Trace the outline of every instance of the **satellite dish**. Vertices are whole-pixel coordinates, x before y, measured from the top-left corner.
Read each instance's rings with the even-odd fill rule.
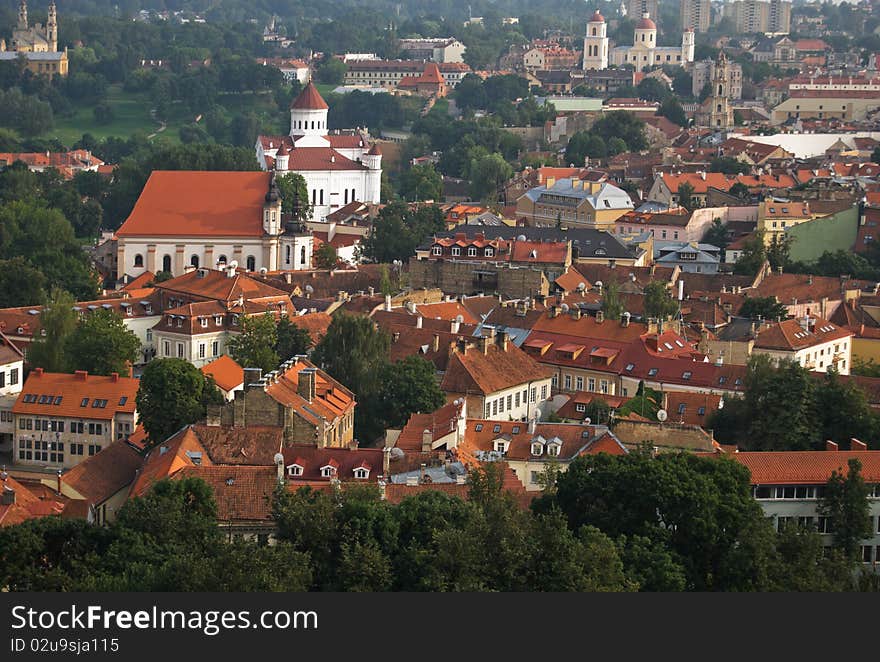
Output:
[[[560,308],[563,313],[567,313],[569,311],[569,307],[568,304],[563,303]]]
[[[657,413],[657,418],[661,423],[667,420],[668,416],[667,411],[663,409],[659,409]]]
[[[577,289],[580,293],[581,292],[585,291],[586,287],[586,285],[584,282],[580,282],[577,287]]]
[[[596,286],[600,288],[604,285],[603,284],[601,280],[597,280],[595,283]]]
[[[260,270],[260,274],[263,275],[267,274],[268,270],[266,267],[261,267]]]
[[[275,464],[280,464],[284,462],[284,458],[283,454],[279,453],[276,453],[273,459]]]
[[[523,242],[527,240],[526,236],[522,234],[521,234],[517,236],[517,241],[519,241]]]
[[[305,287],[305,291],[309,293],[313,293],[314,291],[314,290],[313,286],[309,285],[306,285]]]
[[[592,424],[591,418],[587,417],[584,420],[584,424],[588,426]]]

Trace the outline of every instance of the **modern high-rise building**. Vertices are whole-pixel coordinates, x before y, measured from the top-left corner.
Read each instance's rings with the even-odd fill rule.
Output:
[[[790,32],[791,0],[735,0],[724,5],[724,16],[732,18],[734,22],[736,33],[767,33],[786,34]]]
[[[659,17],[659,0],[626,0],[627,17],[637,21],[646,13],[654,20],[657,21]]]
[[[707,32],[710,25],[710,0],[681,0],[680,5],[681,29],[691,28],[694,32]]]

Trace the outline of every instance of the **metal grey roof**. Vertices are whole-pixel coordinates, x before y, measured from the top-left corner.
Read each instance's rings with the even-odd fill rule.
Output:
[[[579,181],[579,188],[574,188],[572,179],[564,178],[555,182],[552,187],[542,186],[531,189],[523,194],[536,203],[546,196],[561,196],[572,201],[575,206],[583,200],[587,200],[593,208],[598,210],[607,209],[632,209],[634,206],[628,193],[608,182],[603,182],[595,193],[591,192],[588,184],[585,188],[584,183]],[[560,204],[555,199],[552,204]]]

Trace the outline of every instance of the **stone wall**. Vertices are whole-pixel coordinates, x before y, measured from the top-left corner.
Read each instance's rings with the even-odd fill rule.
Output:
[[[514,268],[502,263],[484,263],[469,261],[429,260],[419,260],[412,258],[409,263],[409,278],[411,288],[438,288],[449,294],[471,294],[482,292],[489,294],[497,293],[509,298],[523,298],[532,296],[549,294],[549,281],[541,270],[530,268]]]

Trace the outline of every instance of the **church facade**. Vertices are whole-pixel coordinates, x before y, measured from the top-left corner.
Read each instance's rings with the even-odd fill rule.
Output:
[[[4,40],[0,40],[0,61],[16,59],[23,56],[27,69],[36,74],[52,77],[56,75],[66,76],[68,71],[67,51],[58,52],[58,32],[57,9],[54,1],[49,4],[46,26],[36,22],[32,27],[29,23],[26,0],[21,0],[19,7],[17,24],[12,33],[12,38],[8,49]]]
[[[275,172],[279,175],[296,172],[305,179],[312,211],[311,222],[321,222],[329,215],[352,202],[375,204],[380,202],[382,153],[377,144],[370,145],[367,136],[359,131],[330,132],[328,128],[328,106],[311,81],[290,106],[290,133],[285,136],[258,136],[255,148],[257,160],[263,170]]]
[[[655,22],[645,12],[636,24],[634,31],[633,46],[618,46],[610,50],[610,64],[618,66],[629,64],[633,65],[637,71],[641,71],[646,67],[669,65],[685,66],[694,61],[695,36],[692,29],[686,29],[682,35],[682,42],[680,47],[662,47],[657,45],[657,28]],[[592,21],[588,26],[588,31],[592,25]]]
[[[714,66],[714,74],[711,84],[711,94],[701,105],[695,115],[695,125],[717,129],[727,129],[734,126],[734,117],[731,102],[731,88],[729,84],[728,62],[722,49]]]
[[[260,271],[307,270],[312,266],[313,242],[311,234],[304,226],[292,221],[284,222],[281,215],[282,200],[275,179],[275,173],[258,172],[153,171],[132,212],[116,233],[117,249],[117,279],[136,277],[148,271],[155,274],[161,272],[177,277],[201,267],[243,269],[250,272]]]

